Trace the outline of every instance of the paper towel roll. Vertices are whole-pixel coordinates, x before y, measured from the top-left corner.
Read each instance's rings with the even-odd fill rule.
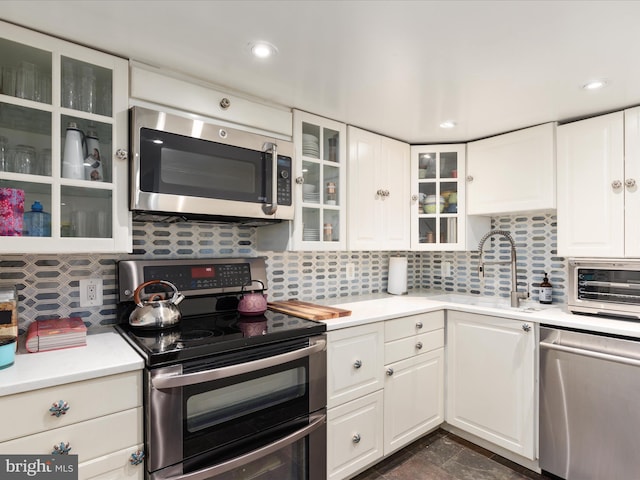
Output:
[[[388,293],[396,295],[407,294],[407,258],[405,257],[392,256],[389,260],[388,289],[387,289]]]

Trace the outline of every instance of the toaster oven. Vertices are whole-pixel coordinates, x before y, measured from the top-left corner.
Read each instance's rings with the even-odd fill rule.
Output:
[[[569,259],[569,276],[568,309],[574,313],[612,317],[639,321],[640,317],[640,259],[574,259]]]

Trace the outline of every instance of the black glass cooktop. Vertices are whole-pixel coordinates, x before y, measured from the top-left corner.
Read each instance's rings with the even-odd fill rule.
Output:
[[[127,323],[122,323],[117,327],[123,335],[145,358],[147,366],[160,366],[232,351],[263,344],[316,335],[326,331],[326,325],[321,322],[312,321],[267,310],[262,316],[242,316],[237,311],[182,318],[176,327],[161,329],[144,329],[132,327]]]

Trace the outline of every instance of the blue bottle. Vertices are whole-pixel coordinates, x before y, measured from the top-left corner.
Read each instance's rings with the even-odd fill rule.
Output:
[[[39,201],[35,201],[31,207],[31,211],[24,214],[24,230],[23,234],[26,236],[51,237],[51,217],[50,213],[44,212],[42,206]]]

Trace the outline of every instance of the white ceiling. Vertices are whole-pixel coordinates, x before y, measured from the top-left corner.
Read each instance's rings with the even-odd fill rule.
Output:
[[[0,18],[128,58],[172,70],[278,104],[299,108],[415,144],[466,141],[550,121],[561,121],[640,104],[640,1],[483,1],[385,1],[278,0],[210,1],[98,0],[76,1],[0,0]],[[269,62],[253,59],[248,53],[248,43],[264,39],[278,46],[279,54]],[[590,79],[606,77],[610,85],[601,91],[584,91],[580,87]],[[440,121],[454,119],[458,126],[450,131],[439,128]]]

